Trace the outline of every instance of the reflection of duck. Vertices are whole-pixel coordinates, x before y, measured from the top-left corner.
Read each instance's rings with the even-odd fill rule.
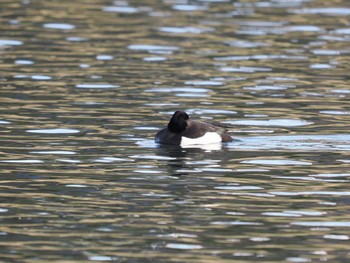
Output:
[[[221,142],[220,144],[204,145],[195,145],[187,147],[179,147],[174,145],[170,145],[160,144],[155,148],[155,155],[164,158],[164,162],[161,162],[160,169],[166,169],[168,175],[178,177],[192,174],[201,172],[204,168],[220,168],[222,162],[228,162],[232,156],[228,153],[227,148],[223,147],[221,151],[214,150],[204,149],[206,146],[209,147],[217,145],[221,147]],[[173,187],[172,183],[169,187]]]
[[[167,127],[159,131],[156,135],[155,140],[157,143],[183,146],[211,144],[215,143],[228,142],[232,141],[232,138],[227,134],[227,130],[223,127],[217,125],[195,120],[190,119],[187,113],[183,111],[176,111],[173,115],[169,122]]]

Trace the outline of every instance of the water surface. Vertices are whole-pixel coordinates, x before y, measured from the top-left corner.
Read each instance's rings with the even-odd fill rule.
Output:
[[[166,0],[142,1],[42,1],[15,0],[2,2],[0,21],[1,84],[0,95],[0,198],[0,259],[5,262],[237,262],[346,262],[349,258],[350,219],[349,214],[350,151],[349,24],[349,5],[347,1],[254,1],[207,0],[189,1]],[[235,140],[229,144],[187,148],[159,146],[153,142],[154,133],[165,126],[174,110],[186,110],[193,118],[224,123]]]

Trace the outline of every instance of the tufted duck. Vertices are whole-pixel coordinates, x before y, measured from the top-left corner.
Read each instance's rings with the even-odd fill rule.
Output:
[[[232,141],[232,139],[227,133],[226,129],[222,127],[212,124],[200,121],[190,119],[187,113],[183,111],[176,111],[171,118],[168,124],[167,128],[162,129],[157,133],[155,138],[155,142],[163,144],[178,145],[184,146],[193,145],[199,145]]]

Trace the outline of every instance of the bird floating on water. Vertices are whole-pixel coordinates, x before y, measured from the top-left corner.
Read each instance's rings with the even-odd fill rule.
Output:
[[[166,128],[162,129],[156,134],[155,141],[157,143],[173,145],[187,146],[192,145],[201,145],[217,143],[226,142],[230,142],[233,140],[231,136],[227,134],[227,130],[222,126],[201,121],[196,120],[192,120],[186,112],[182,111],[176,111],[172,116]]]

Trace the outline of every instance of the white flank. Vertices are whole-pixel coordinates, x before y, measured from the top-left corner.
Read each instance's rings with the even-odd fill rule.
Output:
[[[198,138],[194,138],[182,137],[180,146],[198,145],[202,145],[216,143],[222,142],[221,136],[218,133],[214,132],[208,132],[204,134],[204,136]]]

